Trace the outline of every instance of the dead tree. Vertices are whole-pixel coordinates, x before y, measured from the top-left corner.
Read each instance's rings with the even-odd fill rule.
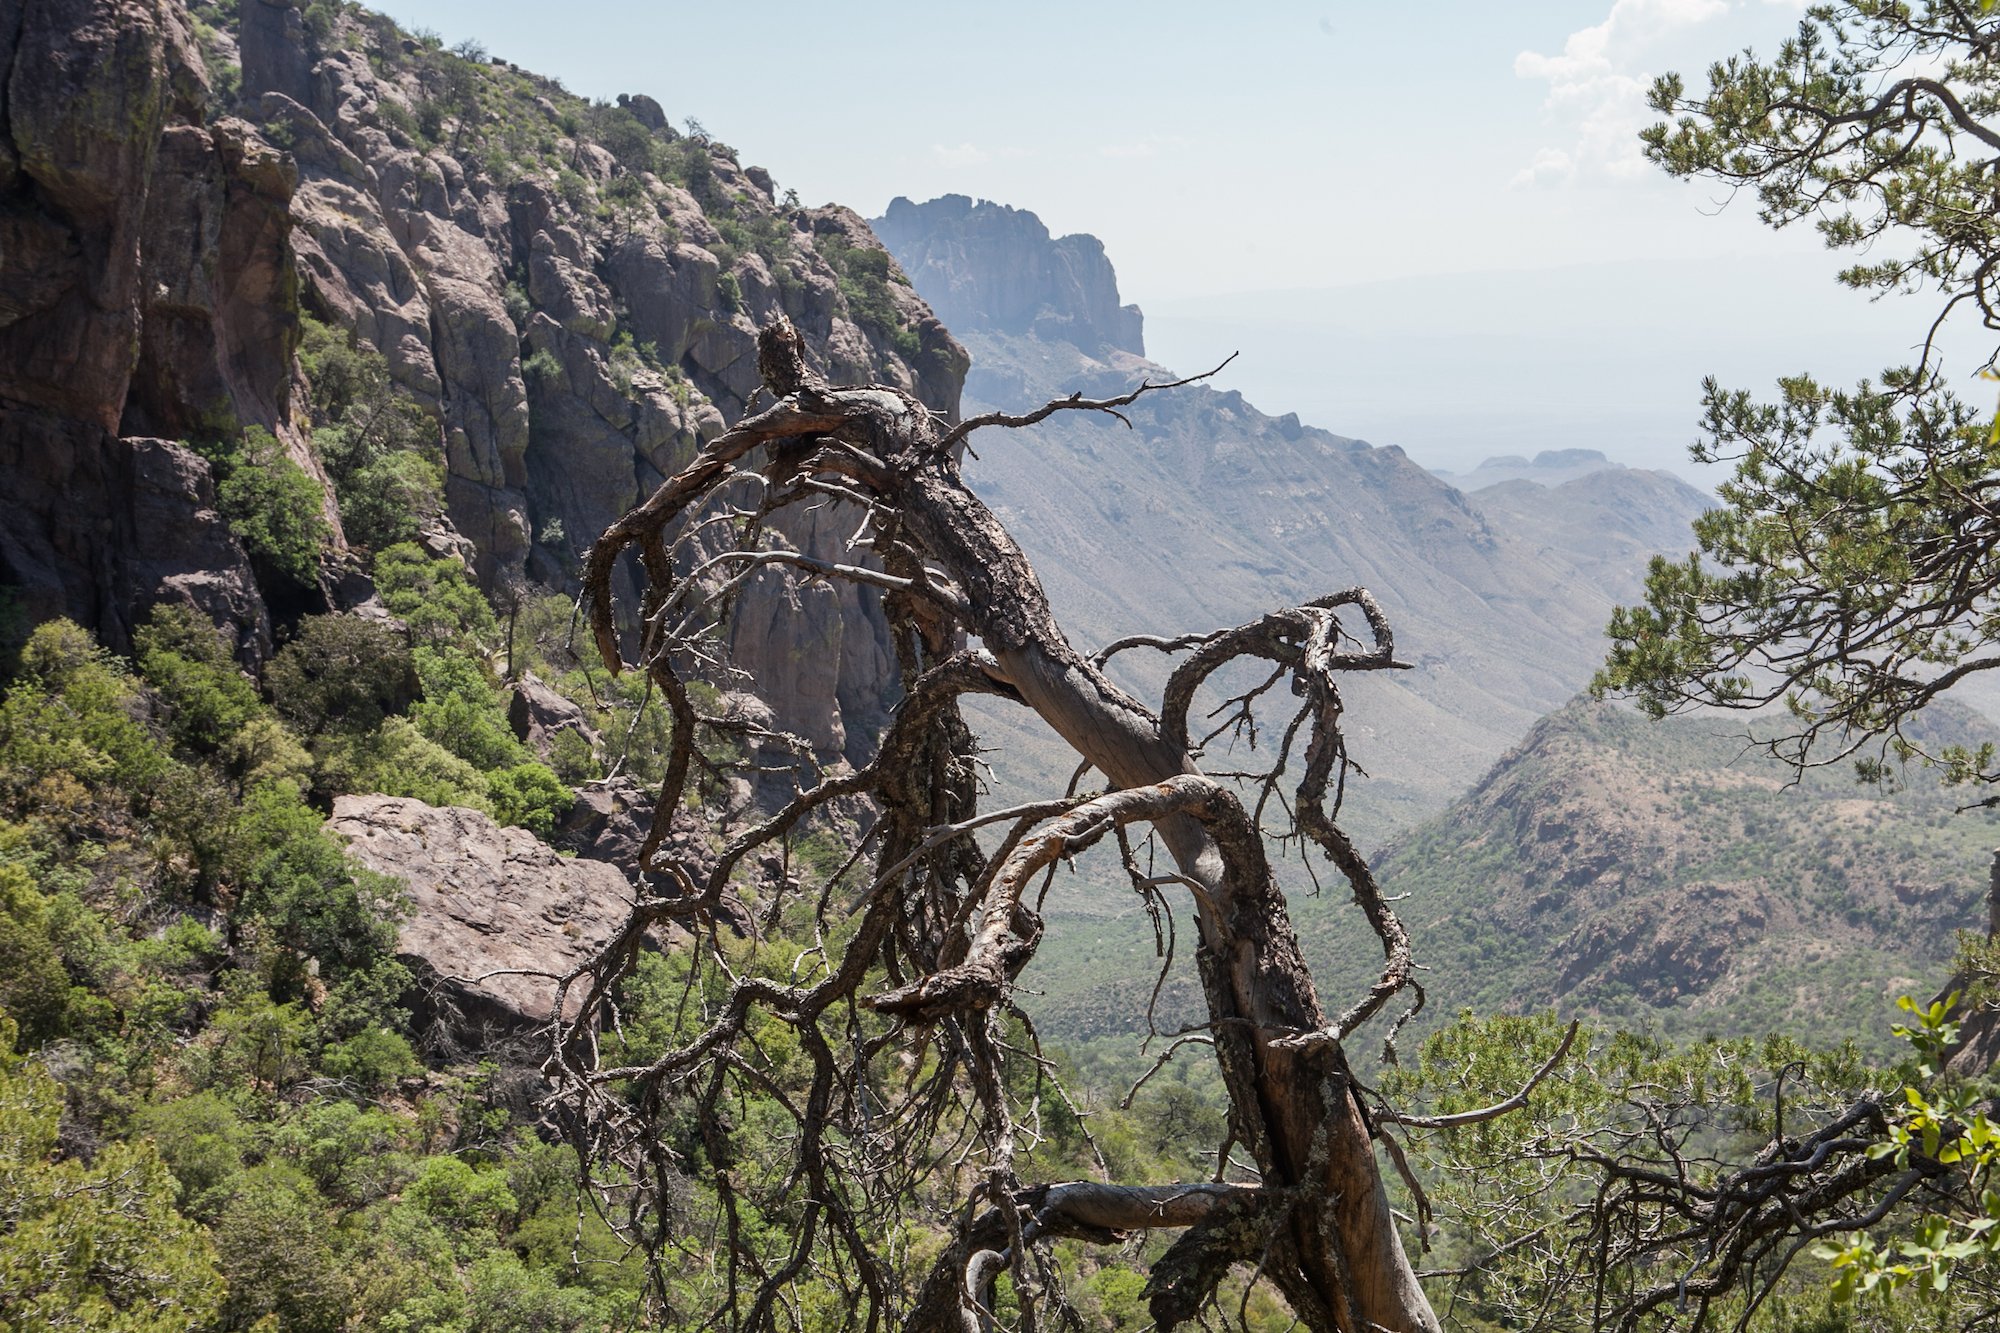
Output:
[[[855,1327],[974,1331],[994,1327],[1004,1272],[1021,1329],[1044,1327],[1064,1305],[1048,1242],[1171,1227],[1182,1233],[1151,1269],[1146,1295],[1161,1328],[1194,1318],[1235,1264],[1274,1285],[1306,1328],[1344,1333],[1431,1333],[1439,1326],[1404,1254],[1376,1158],[1374,1126],[1349,1071],[1342,1040],[1412,985],[1409,941],[1328,805],[1346,775],[1338,676],[1399,666],[1383,611],[1358,587],[1212,634],[1124,641],[1089,659],[1066,641],[1024,553],[961,478],[956,456],[974,428],[1024,426],[1065,409],[1113,413],[1158,384],[1109,401],[1060,400],[1022,418],[995,414],[951,428],[907,394],[883,386],[831,387],[807,367],[802,339],[782,321],[760,335],[760,370],[776,402],[722,436],[599,539],[587,560],[584,595],[602,659],[615,671],[627,662],[610,596],[614,567],[633,552],[645,575],[632,659],[648,673],[676,720],[666,780],[644,857],[676,890],[644,899],[601,959],[565,979],[554,1057],[558,1114],[586,1158],[624,1164],[601,1184],[655,1251],[675,1245],[674,1197],[696,1170],[715,1188],[715,1322],[734,1328],[807,1327],[796,1293],[807,1282],[838,1293]],[[1167,1187],[1021,1179],[1016,1166],[1047,1071],[1011,989],[1042,935],[1034,888],[1058,863],[1100,842],[1117,846],[1139,891],[1191,898],[1206,1025],[1231,1106],[1215,1179]],[[774,817],[736,833],[704,876],[657,854],[685,791],[715,764],[710,741],[778,739],[699,711],[687,681],[716,669],[716,608],[757,571],[775,564],[877,589],[893,629],[905,691],[874,760],[858,770],[818,771]],[[1260,819],[1271,797],[1293,820],[1282,832],[1311,844],[1342,873],[1385,949],[1381,981],[1332,1018],[1316,993],[1267,855]],[[777,885],[752,895],[762,918],[816,938],[785,977],[735,972],[716,922],[742,919],[741,870],[837,800],[866,795],[874,819],[846,872],[823,887]],[[706,990],[691,982],[692,1036],[644,1065],[606,1061],[601,1043],[618,1021],[617,988],[645,932],[669,922],[710,944]],[[977,692],[1029,707],[1075,748],[1084,765],[1065,796],[982,815],[972,738],[957,701]],[[1264,691],[1288,678],[1298,704],[1270,769],[1246,784],[1204,776],[1189,716],[1197,692],[1219,670],[1250,662],[1269,674],[1225,710],[1241,726]],[[872,561],[830,564],[767,541],[766,520],[791,505],[851,503]],[[729,1117],[752,1096],[777,1103],[789,1121],[788,1166],[753,1184],[730,1168]],[[1103,670],[1112,653],[1142,648],[1180,655],[1156,712],[1112,685]],[[952,1230],[947,1249],[918,1274],[891,1238],[925,1205]],[[779,1081],[754,1035],[775,1022],[792,1031],[810,1074]],[[760,1252],[743,1238],[751,1215],[784,1219],[783,1244]],[[1138,826],[1151,826],[1173,868],[1142,867]],[[1003,833],[989,854],[974,834]],[[683,1131],[662,1131],[670,1106]]]

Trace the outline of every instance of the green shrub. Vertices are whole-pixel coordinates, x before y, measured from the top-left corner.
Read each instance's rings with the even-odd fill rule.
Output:
[[[89,1160],[56,1157],[57,1131],[63,1104],[63,1090],[36,1065],[4,1054],[16,1044],[13,1024],[0,1014],[0,1188],[0,1306],[9,1329],[102,1328],[131,1333],[174,1333],[211,1324],[224,1294],[214,1247],[202,1230],[175,1210],[176,1181],[149,1143],[112,1143]]]
[[[0,824],[0,1012],[11,1014],[18,1022],[18,1037],[27,1049],[34,1049],[66,1032],[72,986],[51,930],[49,898],[37,888],[30,873],[25,832],[16,826]],[[0,1049],[0,1061],[12,1052]]]
[[[375,731],[330,736],[318,751],[317,786],[326,791],[369,792],[416,799],[435,806],[456,806],[488,811],[487,781],[477,768],[422,734],[407,718],[390,718]]]
[[[169,707],[169,730],[177,742],[200,753],[215,753],[250,721],[265,711],[252,681],[238,668],[220,631],[212,622],[186,605],[158,605],[135,635],[137,661],[143,678]]]
[[[274,571],[304,586],[317,583],[319,557],[330,535],[324,515],[324,496],[319,484],[286,455],[276,439],[260,427],[250,427],[236,448],[210,455],[221,475],[217,485],[217,508],[250,553]]]
[[[405,1124],[384,1111],[364,1108],[345,1100],[329,1100],[307,1105],[275,1128],[269,1138],[270,1152],[298,1166],[322,1196],[348,1207],[362,1207],[393,1192],[409,1178],[413,1167],[400,1148]],[[401,1057],[414,1067],[405,1043],[401,1048]]]
[[[523,377],[531,383],[558,384],[566,374],[561,362],[549,349],[541,348],[522,360]]]
[[[495,819],[502,823],[525,828],[546,840],[552,836],[558,823],[574,804],[575,794],[547,767],[535,761],[488,774],[489,795]]]
[[[175,766],[170,754],[139,718],[144,703],[127,672],[74,623],[58,619],[36,628],[22,649],[20,672],[0,702],[0,800],[20,811],[79,812],[92,801],[139,802]]]
[[[408,1041],[400,1035],[385,1028],[374,1027],[329,1046],[322,1055],[321,1067],[331,1077],[347,1080],[368,1093],[386,1090],[402,1078],[419,1074],[422,1069]]]
[[[441,460],[411,452],[387,453],[350,473],[340,498],[343,518],[350,540],[373,549],[414,539],[442,513],[445,472]]]
[[[485,774],[526,762],[530,755],[515,737],[508,722],[506,701],[481,662],[467,653],[451,648],[420,648],[413,654],[424,697],[411,707],[411,719],[425,736],[429,737]]]
[[[346,1323],[349,1294],[342,1265],[328,1241],[330,1230],[323,1203],[305,1175],[289,1165],[269,1163],[241,1172],[213,1230],[229,1290],[224,1315],[226,1328],[245,1330],[270,1315],[286,1333],[340,1333]]]
[[[295,638],[280,651],[266,674],[276,710],[311,737],[332,729],[366,732],[379,727],[385,718],[401,711],[413,696],[417,684],[411,657],[403,634],[383,623],[350,614],[305,617]]]
[[[134,1135],[151,1141],[179,1184],[179,1208],[193,1216],[210,1221],[225,1196],[222,1190],[243,1165],[254,1138],[239,1109],[215,1091],[201,1091],[168,1103],[145,1106],[133,1118]]]
[[[300,361],[309,382],[308,402],[314,425],[313,443],[332,483],[348,539],[373,550],[411,539],[443,509],[444,462],[438,425],[390,376],[386,360],[371,346],[309,317],[304,319]]]
[[[489,647],[496,641],[498,630],[492,608],[460,562],[449,558],[432,558],[414,543],[388,546],[377,555],[374,574],[378,594],[387,609],[407,624],[418,643],[454,644],[469,651]]]
[[[620,166],[635,174],[654,172],[658,167],[658,146],[651,132],[627,109],[614,105],[599,103],[588,108],[584,129],[587,136],[610,153]]]
[[[284,952],[271,965],[273,994],[295,994],[311,959],[321,976],[330,981],[373,965],[393,948],[401,882],[360,867],[324,829],[322,817],[303,802],[296,786],[275,782],[252,790],[245,799],[241,830],[239,882],[242,894],[241,911],[258,919],[266,941]]]
[[[518,1203],[502,1172],[476,1169],[458,1157],[431,1157],[422,1163],[414,1180],[403,1191],[404,1202],[455,1234],[494,1232],[518,1210]]]

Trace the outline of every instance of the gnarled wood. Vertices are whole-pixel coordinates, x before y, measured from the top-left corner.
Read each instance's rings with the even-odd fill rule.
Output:
[[[798,482],[829,483],[868,508],[889,601],[910,693],[876,762],[840,787],[872,793],[882,810],[862,924],[829,974],[813,987],[740,980],[714,1028],[648,1070],[593,1069],[576,1028],[552,1065],[588,1089],[614,1078],[686,1079],[736,1043],[753,1005],[798,1028],[816,1063],[815,1105],[799,1111],[808,1175],[829,1171],[812,1117],[833,1114],[841,1082],[820,1021],[872,976],[887,979],[871,1002],[876,1012],[903,1020],[965,1072],[988,1147],[989,1197],[1007,1201],[968,1221],[904,1316],[908,1329],[978,1327],[985,1288],[1010,1265],[1022,1292],[1023,1328],[1037,1326],[1036,1279],[1022,1268],[1044,1234],[1109,1233],[1147,1224],[1191,1227],[1155,1290],[1162,1326],[1190,1317],[1233,1261],[1255,1260],[1309,1328],[1327,1333],[1432,1333],[1438,1326],[1399,1243],[1370,1134],[1339,1039],[1410,981],[1408,940],[1324,806],[1329,776],[1344,767],[1335,672],[1396,667],[1386,617],[1359,589],[1205,639],[1169,686],[1164,719],[1114,685],[1061,632],[1029,560],[958,473],[953,433],[910,397],[882,387],[829,388],[804,363],[799,339],[782,324],[760,338],[760,365],[779,402],[726,434],[599,539],[586,566],[586,595],[598,646],[614,670],[622,665],[610,574],[620,555],[636,546],[650,580],[639,635],[642,665],[679,700],[687,606],[673,532],[761,448],[765,495],[810,494]],[[1254,1157],[1263,1184],[1256,1192],[1220,1185],[1158,1196],[1111,1184],[1025,1187],[1013,1178],[1012,1125],[989,1027],[1040,936],[1023,891],[1036,872],[1130,823],[1153,824],[1193,896],[1209,1024],[1230,1102],[1231,1138]],[[1302,957],[1256,821],[1231,787],[1203,776],[1186,731],[1187,703],[1206,674],[1246,654],[1293,672],[1309,737],[1299,830],[1332,856],[1385,941],[1385,978],[1347,1017],[1329,1023]],[[971,687],[996,692],[1036,711],[1110,786],[1103,796],[1025,814],[991,858],[972,841],[971,741],[953,700]],[[855,1207],[830,1177],[814,1185],[808,1217],[857,1230]],[[1359,652],[1339,651],[1341,606],[1364,613],[1375,643]],[[779,836],[801,812],[799,802],[738,842],[744,849]],[[858,1251],[851,1256],[871,1300],[882,1283],[877,1265]],[[768,1324],[772,1282],[765,1278],[746,1325]],[[681,910],[694,916],[722,890],[714,876]],[[807,1237],[791,1253],[795,1273],[817,1242]],[[659,819],[671,819],[679,786],[662,797]],[[1227,1201],[1229,1225],[1209,1222],[1217,1200]],[[675,746],[694,746],[692,720]],[[981,650],[953,653],[967,635]]]

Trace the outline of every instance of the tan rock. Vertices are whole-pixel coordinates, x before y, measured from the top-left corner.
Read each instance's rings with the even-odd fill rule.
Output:
[[[371,795],[337,797],[328,827],[367,868],[405,881],[410,910],[399,931],[397,952],[459,1012],[466,1027],[520,1028],[547,1022],[554,1012],[556,978],[600,949],[624,921],[633,895],[627,876],[605,861],[565,858],[524,830],[498,826],[486,815],[467,809],[431,806],[413,799]]]

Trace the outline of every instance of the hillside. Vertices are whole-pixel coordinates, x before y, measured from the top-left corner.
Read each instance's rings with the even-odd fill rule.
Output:
[[[1930,996],[1948,975],[1959,929],[1984,929],[1987,873],[2000,815],[1955,812],[1963,797],[1915,771],[1897,791],[1856,785],[1849,769],[1822,771],[1792,785],[1781,766],[1744,752],[1742,719],[1691,716],[1653,723],[1622,705],[1578,699],[1539,722],[1466,795],[1392,844],[1375,865],[1412,936],[1429,1002],[1404,1045],[1468,1008],[1480,1013],[1553,1010],[1676,1037],[1810,1031],[1894,1055],[1888,1027],[1898,995]],[[1045,1027],[1085,1042],[1126,1032],[1145,1008],[1158,966],[1151,927],[1137,906],[1077,926],[1036,961]],[[1296,861],[1287,868],[1295,921],[1324,995],[1355,995],[1372,979],[1381,951],[1344,894],[1311,895]],[[1200,992],[1183,957],[1160,992],[1159,1027],[1168,1031],[1195,1017]],[[1992,725],[1963,709],[1931,720],[1953,739],[1992,735]]]
[[[355,6],[263,0],[194,4],[50,0],[8,10],[0,48],[7,106],[0,184],[7,226],[0,253],[0,443],[0,581],[32,620],[65,613],[128,648],[135,616],[157,600],[179,601],[231,622],[250,662],[300,615],[366,603],[369,531],[355,531],[357,505],[336,503],[349,436],[325,436],[293,362],[313,318],[379,356],[397,392],[420,414],[404,435],[403,480],[435,468],[439,477],[388,506],[413,516],[426,550],[470,562],[485,589],[573,589],[578,559],[598,533],[743,413],[757,387],[754,330],[782,313],[802,331],[813,363],[837,380],[896,384],[945,415],[955,411],[966,358],[851,209],[804,206],[725,143],[675,129],[651,97],[597,105],[468,45],[449,50]],[[871,597],[764,572],[746,592],[733,645],[786,726],[832,755],[871,742],[895,679]],[[225,465],[214,457],[252,427],[268,433],[321,499],[323,538],[286,580],[244,567],[208,514]],[[795,546],[826,556],[841,552],[857,516],[829,512],[778,525]],[[76,510],[106,515],[107,530],[86,541],[72,519]]]
[[[1687,716],[1654,723],[1617,704],[1578,701],[1543,721],[1462,799],[1391,848],[1378,867],[1388,890],[1409,896],[1402,909],[1429,966],[1434,1019],[1468,1006],[1484,1011],[1549,1007],[1682,1032],[1752,1033],[1783,1028],[1876,1039],[1898,994],[1930,994],[1945,975],[1959,929],[1983,928],[1986,871],[1999,818],[1954,810],[1966,797],[1913,770],[1898,791],[1859,786],[1847,768],[1813,773],[1794,785],[1781,765],[1742,751],[1743,719]],[[1326,913],[1305,928],[1318,960],[1337,969],[1354,936],[1341,917]],[[1961,708],[1925,720],[1954,739],[1991,736],[1991,725]]]
[[[1707,498],[1667,474],[1622,469],[1525,496],[1466,496],[1391,446],[1377,447],[1265,413],[1228,388],[1228,371],[1209,384],[1143,399],[1129,410],[1131,430],[1108,418],[1063,413],[1025,431],[983,431],[965,473],[1035,561],[1066,629],[1083,645],[1132,634],[1208,630],[1355,583],[1368,586],[1386,606],[1411,673],[1353,680],[1346,688],[1351,749],[1371,778],[1352,789],[1346,813],[1362,842],[1375,846],[1446,805],[1542,715],[1570,698],[1595,668],[1611,606],[1636,594],[1648,554],[1677,548]],[[952,329],[972,354],[964,410],[1022,410],[1073,392],[1105,396],[1198,367],[1164,368],[1144,359],[1139,311],[1121,303],[1113,270],[1091,237],[1052,238],[1033,213],[950,195],[921,205],[900,199],[873,225],[926,300],[959,313]],[[981,712],[1001,777],[1024,788],[1062,766],[1058,751],[1003,708]],[[1126,670],[1142,697],[1157,693],[1158,664],[1132,659]]]

